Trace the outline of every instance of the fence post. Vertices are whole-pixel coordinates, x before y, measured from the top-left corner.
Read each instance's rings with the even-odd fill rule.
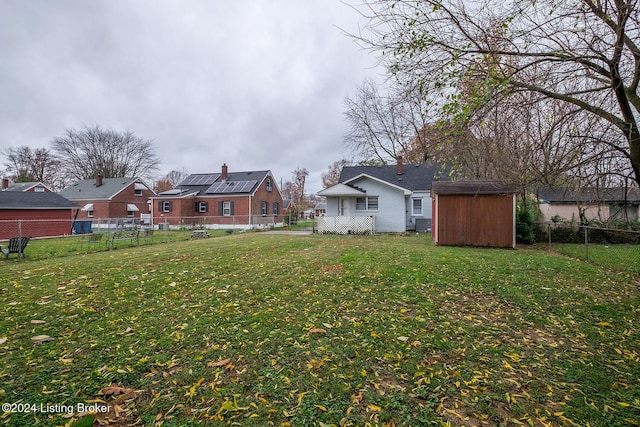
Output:
[[[589,261],[589,250],[588,233],[588,229],[585,225],[584,227],[585,245],[586,260]]]
[[[552,248],[552,241],[551,228],[551,224],[547,224],[548,236],[548,242],[549,246],[548,249],[551,250]]]
[[[21,237],[22,237],[22,220],[18,220],[18,236]]]

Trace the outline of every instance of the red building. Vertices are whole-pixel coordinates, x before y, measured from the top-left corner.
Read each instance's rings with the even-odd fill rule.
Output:
[[[140,220],[142,214],[150,214],[149,199],[156,194],[141,180],[135,177],[113,178],[103,178],[99,176],[94,180],[83,180],[76,182],[58,193],[71,201],[81,208],[77,220],[119,219]]]
[[[72,234],[74,219],[78,206],[58,194],[50,192],[8,191],[1,191],[0,196],[0,239],[7,239],[18,236],[41,237],[68,235]]]
[[[154,224],[161,224],[195,226],[231,227],[235,226],[248,227],[264,224],[272,224],[282,221],[283,200],[274,178],[270,171],[229,172],[225,163],[219,173],[191,174],[177,188],[163,192],[152,198],[151,206]]]

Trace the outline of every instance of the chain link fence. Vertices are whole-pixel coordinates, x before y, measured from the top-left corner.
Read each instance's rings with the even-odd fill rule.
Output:
[[[581,259],[618,270],[627,271],[633,274],[640,275],[640,229],[634,229],[634,223],[627,224],[625,228],[591,226],[570,222],[548,222],[538,224],[537,230],[536,241],[541,243],[545,242],[548,249],[565,255]]]

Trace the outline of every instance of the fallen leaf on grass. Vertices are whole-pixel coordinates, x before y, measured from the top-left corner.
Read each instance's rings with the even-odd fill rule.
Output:
[[[308,331],[309,334],[325,334],[328,332],[324,329],[320,328],[313,328]]]
[[[53,341],[53,338],[47,335],[36,335],[38,336],[34,336],[30,339],[35,343],[42,343],[50,341]]]
[[[225,359],[213,362],[209,362],[207,363],[207,367],[222,367],[227,365],[232,362],[232,359],[230,358],[226,359]]]
[[[134,392],[134,390],[132,389],[116,385],[112,385],[104,388],[97,393],[100,395],[108,395],[125,394]]]

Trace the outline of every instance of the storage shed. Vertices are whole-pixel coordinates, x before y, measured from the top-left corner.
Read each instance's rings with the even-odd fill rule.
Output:
[[[452,246],[472,246],[514,248],[516,243],[516,191],[515,187],[498,181],[462,181],[458,182],[436,182],[432,183],[433,211],[433,229],[432,239],[437,245]]]

